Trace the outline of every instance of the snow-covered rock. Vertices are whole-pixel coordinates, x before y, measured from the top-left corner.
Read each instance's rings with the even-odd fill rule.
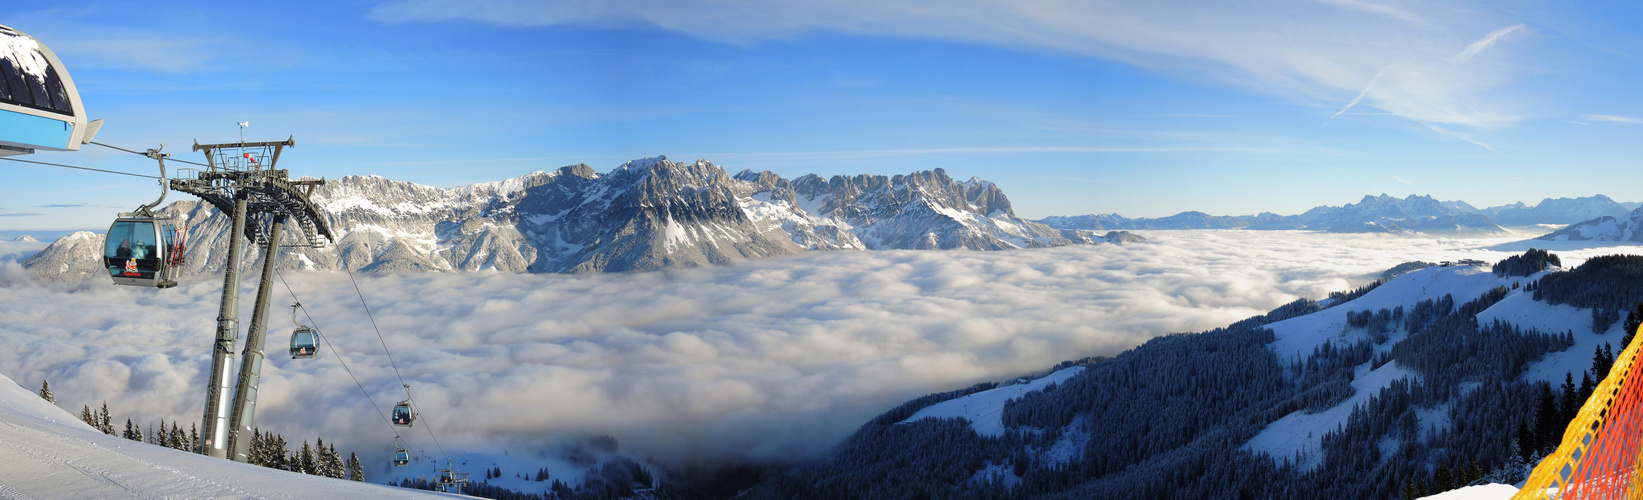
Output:
[[[1505,225],[1522,226],[1545,224],[1571,224],[1607,216],[1611,217],[1622,218],[1630,211],[1625,204],[1618,203],[1603,194],[1588,197],[1576,198],[1547,198],[1532,207],[1520,202],[1514,204],[1492,207],[1477,211],[1488,216],[1497,223]]]
[[[1091,241],[1088,234],[1074,232],[1069,239],[1062,232],[1015,216],[1007,198],[997,186],[984,180],[954,181],[941,169],[898,176],[805,176],[791,182],[772,173],[745,171],[734,177],[706,159],[684,164],[661,156],[628,161],[603,176],[581,164],[500,181],[453,188],[438,188],[373,176],[347,176],[315,189],[311,198],[322,207],[338,239],[324,248],[285,248],[279,258],[286,269],[360,269],[370,272],[431,271],[573,272],[625,271],[697,266],[823,250],[952,249],[994,250],[1065,245]],[[183,277],[219,273],[226,265],[230,218],[202,201],[185,199],[162,209],[188,230]],[[77,283],[99,276],[100,235],[79,232],[43,250],[25,265],[38,279]],[[250,245],[243,252],[242,269],[261,261],[260,250]]]

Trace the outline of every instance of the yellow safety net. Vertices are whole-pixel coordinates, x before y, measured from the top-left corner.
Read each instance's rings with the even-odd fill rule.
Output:
[[[1634,341],[1617,357],[1614,365],[1568,426],[1559,447],[1536,466],[1522,489],[1514,496],[1514,500],[1643,499],[1643,363],[1638,363],[1640,342]],[[1639,336],[1643,336],[1643,327],[1639,327]]]

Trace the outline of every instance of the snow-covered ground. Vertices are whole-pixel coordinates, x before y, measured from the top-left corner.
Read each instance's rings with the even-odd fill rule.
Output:
[[[0,374],[0,498],[16,499],[193,498],[453,498],[457,496],[288,472],[253,466],[128,440],[98,432],[71,415]]]
[[[1457,266],[1435,267],[1408,273],[1381,286],[1349,303],[1330,308],[1321,312],[1274,323],[1269,326],[1277,336],[1277,341],[1270,345],[1281,360],[1290,361],[1298,356],[1302,359],[1310,357],[1314,349],[1328,341],[1336,341],[1338,347],[1352,344],[1361,339],[1361,331],[1345,331],[1346,313],[1354,311],[1388,309],[1403,306],[1406,311],[1422,300],[1438,299],[1447,294],[1452,295],[1457,307],[1498,286],[1510,286],[1515,281],[1526,283],[1534,280],[1529,278],[1501,279],[1495,277],[1487,267]]]
[[[1507,500],[1513,497],[1520,489],[1510,485],[1494,484],[1486,484],[1461,488],[1422,498],[1421,500]]]
[[[1334,431],[1346,423],[1356,405],[1361,405],[1383,388],[1406,376],[1414,376],[1411,372],[1398,367],[1396,363],[1390,363],[1358,377],[1350,384],[1357,392],[1351,397],[1339,404],[1324,411],[1313,413],[1298,411],[1285,416],[1271,423],[1258,434],[1245,443],[1244,448],[1253,451],[1264,452],[1280,460],[1287,459],[1304,471],[1321,464],[1324,457],[1321,448],[1321,441],[1325,433]],[[1368,365],[1360,367],[1360,371],[1367,371]]]
[[[1006,402],[1043,389],[1051,384],[1057,384],[1082,371],[1084,367],[1076,366],[1056,371],[1047,376],[1030,381],[979,392],[939,403],[926,407],[899,423],[906,423],[929,418],[962,418],[970,422],[971,427],[980,435],[992,437],[998,437],[1004,435],[1005,427],[1002,421],[1002,411]]]
[[[1574,332],[1575,344],[1567,350],[1551,353],[1526,368],[1524,379],[1559,384],[1570,374],[1578,381],[1581,373],[1591,367],[1594,350],[1605,343],[1617,344],[1623,333],[1619,322],[1600,334],[1592,332],[1590,311],[1566,305],[1553,306],[1536,300],[1521,286],[1539,279],[1544,273],[1526,277],[1497,278],[1487,268],[1458,265],[1430,268],[1406,274],[1379,287],[1353,301],[1320,312],[1271,324],[1278,339],[1269,346],[1286,362],[1308,359],[1315,348],[1329,341],[1342,348],[1367,338],[1362,329],[1347,329],[1345,316],[1348,311],[1371,311],[1402,306],[1407,310],[1417,302],[1452,295],[1457,307],[1498,286],[1510,289],[1506,298],[1476,315],[1480,324],[1501,320],[1524,329],[1537,329],[1544,333]],[[1357,392],[1350,398],[1327,410],[1314,413],[1298,411],[1273,422],[1245,444],[1244,449],[1267,453],[1278,459],[1289,459],[1306,469],[1322,462],[1321,441],[1323,434],[1345,424],[1353,409],[1401,377],[1419,377],[1393,362],[1371,372],[1369,362],[1358,367],[1352,386]],[[1446,427],[1448,406],[1418,409],[1423,430]],[[1391,333],[1390,340],[1375,347],[1378,355],[1408,334],[1400,328]]]

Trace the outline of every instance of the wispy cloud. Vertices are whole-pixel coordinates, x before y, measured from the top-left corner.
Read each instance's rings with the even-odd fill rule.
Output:
[[[1421,2],[1373,2],[1361,0],[1321,0],[1318,8],[1300,9],[1290,5],[1207,4],[1182,0],[1143,2],[1113,0],[1081,2],[959,0],[938,3],[849,0],[803,0],[773,4],[700,0],[605,2],[539,2],[527,0],[391,0],[374,8],[369,17],[384,22],[430,22],[460,20],[511,26],[582,25],[604,27],[651,27],[728,43],[746,44],[822,31],[864,35],[925,38],[1063,52],[1123,62],[1162,72],[1206,76],[1268,94],[1330,108],[1357,95],[1357,102],[1418,122],[1485,128],[1507,126],[1518,121],[1511,102],[1493,98],[1490,91],[1510,78],[1509,52],[1493,59],[1481,56],[1498,48],[1507,35],[1527,29],[1485,5]],[[1381,72],[1375,91],[1365,95],[1363,83]]]
[[[39,205],[34,208],[68,208],[83,207],[88,204],[82,203],[78,203],[76,204],[57,204]]]
[[[1424,20],[1406,10],[1401,9],[1382,3],[1371,2],[1356,0],[1318,0],[1319,2],[1379,15],[1412,24],[1425,24]]]
[[[1390,177],[1397,182],[1402,184],[1409,185],[1413,184],[1413,182],[1409,180],[1396,175],[1391,175]]]
[[[73,67],[127,69],[176,74],[203,72],[238,71],[239,67],[218,65],[221,61],[242,58],[249,54],[256,54],[261,68],[279,67],[288,64],[297,52],[289,43],[276,38],[262,38],[242,33],[242,27],[209,23],[188,25],[188,31],[167,27],[138,24],[99,23],[89,15],[99,9],[87,9],[80,12],[40,11],[23,14],[31,28],[31,35],[50,39],[50,46],[61,58],[73,60]],[[236,84],[211,83],[207,88],[219,88]],[[196,83],[172,88],[198,88]]]
[[[1584,115],[1585,120],[1615,123],[1630,124],[1643,124],[1643,119],[1612,115]]]
[[[1496,30],[1490,33],[1483,38],[1467,46],[1456,58],[1461,62],[1466,62],[1474,56],[1493,45],[1500,39],[1506,35],[1524,28],[1524,24],[1518,24]]]
[[[1365,98],[1374,87],[1384,73],[1384,71],[1375,74],[1364,88],[1360,91],[1358,95],[1351,100],[1337,112],[1330,116],[1326,123],[1331,122],[1337,117],[1346,112],[1359,103]]]

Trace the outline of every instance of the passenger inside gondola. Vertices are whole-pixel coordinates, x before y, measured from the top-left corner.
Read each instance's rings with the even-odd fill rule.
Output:
[[[107,238],[108,246],[106,254],[107,262],[111,275],[148,278],[153,276],[158,267],[156,247],[157,243],[153,222],[119,221],[112,226]],[[126,268],[135,266],[135,270]]]

